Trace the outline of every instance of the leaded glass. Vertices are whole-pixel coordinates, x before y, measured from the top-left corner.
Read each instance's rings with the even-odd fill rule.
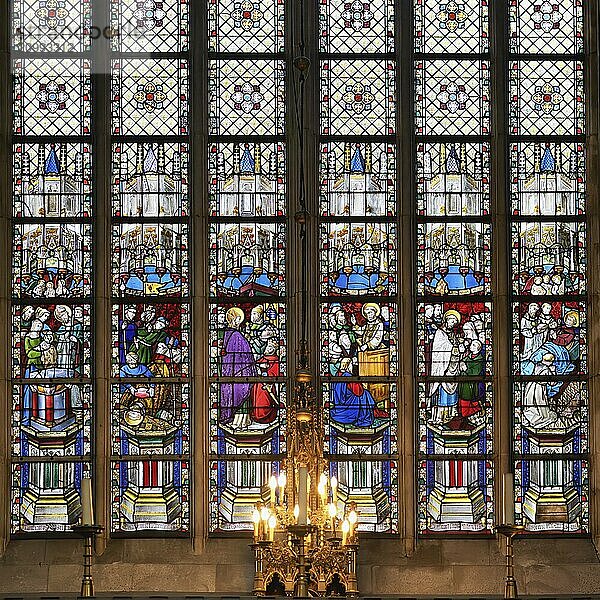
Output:
[[[581,215],[585,212],[585,149],[583,143],[554,143],[546,142],[530,143],[520,142],[511,145],[511,201],[513,215],[543,215],[549,217],[557,217]]]
[[[116,35],[111,36],[112,50],[126,52],[180,52],[188,49],[189,22],[189,15],[188,0],[111,0],[111,26]]]
[[[248,217],[268,217],[283,216],[285,212],[286,175],[285,148],[282,143],[216,143],[209,146],[209,171],[210,175],[209,200],[211,216]]]
[[[284,303],[254,303],[240,301],[234,304],[216,304],[211,306],[209,318],[210,332],[210,375],[216,377],[231,377],[242,378],[262,376],[274,377],[286,375],[286,334],[285,323],[286,312]]]
[[[329,377],[387,377],[397,375],[397,317],[395,304],[368,302],[322,304],[321,309],[321,331],[323,338],[321,342],[321,375]]]
[[[367,217],[382,216],[392,216],[396,214],[396,172],[395,150],[393,144],[349,142],[329,142],[321,145],[320,176],[320,210],[322,216],[331,217],[363,216]]]
[[[393,135],[395,131],[395,66],[393,62],[384,60],[332,60],[321,61],[321,133],[327,135],[371,135],[384,134]]]
[[[364,295],[368,294],[385,295],[393,295],[397,289],[396,228],[393,222],[321,222],[321,286],[322,294],[337,295]]]
[[[284,3],[280,0],[207,0],[208,12],[209,51],[214,52],[273,53],[282,52],[284,43]]]
[[[588,531],[589,519],[588,489],[589,485],[588,462],[584,459],[574,459],[557,457],[529,460],[515,461],[515,516],[517,523],[525,525],[528,531],[539,533],[565,532],[570,533],[583,533]]]
[[[489,43],[488,36],[488,2],[484,0],[415,0],[414,9],[415,35],[414,42],[415,52],[434,53],[460,53],[487,52]]]
[[[112,322],[112,348],[113,376],[121,378],[155,378],[184,377],[188,375],[189,367],[189,307],[186,303],[168,304],[132,304],[116,304],[113,309]]]
[[[13,117],[13,130],[15,135],[43,135],[50,136],[85,135],[90,133],[90,62],[86,59],[64,58],[48,58],[20,58],[13,61],[14,76]]]
[[[417,215],[431,217],[465,217],[489,215],[490,209],[489,143],[447,143],[419,142],[417,146],[416,166],[417,170]]]
[[[113,145],[112,190],[112,207],[114,217],[184,217],[189,214],[188,183],[188,170],[189,148],[187,143],[123,143]]]
[[[319,51],[326,53],[373,53],[394,52],[394,0],[373,0],[366,2],[359,0],[343,2],[332,0],[322,0],[319,4],[320,13],[319,18]]]
[[[13,145],[13,216],[19,218],[89,217],[91,213],[91,149],[88,143],[55,143],[49,144],[27,143],[18,143]]]
[[[188,131],[188,60],[174,58],[154,59],[120,58],[112,61],[112,121],[113,133],[117,135],[185,135]]]
[[[490,264],[491,228],[489,224],[473,222],[462,223],[454,222],[431,222],[417,225],[417,268],[419,275],[417,293],[423,295],[453,295],[457,296],[489,294],[491,290],[490,283]]]
[[[211,60],[210,64],[209,83],[209,109],[210,133],[214,135],[282,135],[284,130],[285,97],[284,86],[285,71],[283,60]]]
[[[583,0],[513,0],[510,4],[510,48],[513,53],[566,53],[578,53],[583,52]]]
[[[224,297],[239,296],[270,296],[283,295],[285,291],[285,279],[282,275],[285,263],[285,227],[283,223],[245,223],[210,224],[210,245],[209,264],[211,274],[210,278],[212,295]]]
[[[510,132],[515,135],[569,135],[584,134],[584,123],[583,63],[576,61],[555,60],[538,61],[532,60],[528,61],[514,60],[510,66]]]
[[[12,0],[12,45],[14,50],[25,52],[47,52],[51,53],[68,52],[82,52],[90,49],[91,5],[91,0]]]
[[[91,259],[91,226],[82,224],[51,223],[49,219],[43,223],[15,224],[13,230],[14,239],[12,272],[13,297],[52,299],[76,298],[90,295],[92,270]]]
[[[111,519],[113,528],[121,532],[170,531],[184,532],[188,530],[190,506],[188,494],[190,479],[189,465],[187,460],[173,460],[157,458],[141,457],[137,460],[121,461],[113,462],[111,466],[111,492],[112,504]]]
[[[484,135],[489,133],[489,65],[488,61],[464,60],[423,60],[415,62],[415,117],[416,133],[420,135]]]
[[[554,376],[583,374],[587,372],[587,345],[586,334],[587,326],[586,311],[584,303],[566,300],[559,301],[513,303],[513,370],[515,374],[542,376]]]

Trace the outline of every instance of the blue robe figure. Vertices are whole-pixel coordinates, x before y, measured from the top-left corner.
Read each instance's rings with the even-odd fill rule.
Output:
[[[330,408],[330,418],[335,422],[340,424],[351,425],[355,427],[372,427],[374,419],[375,400],[369,391],[359,382],[345,382],[341,381],[333,383],[331,397],[332,405]],[[338,373],[345,377],[350,377],[351,373],[347,371]]]

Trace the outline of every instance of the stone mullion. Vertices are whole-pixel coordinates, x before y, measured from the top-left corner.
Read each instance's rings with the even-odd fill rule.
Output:
[[[204,4],[197,2],[190,4],[190,112],[191,116],[189,176],[190,184],[189,202],[192,219],[191,228],[191,272],[194,276],[191,282],[191,340],[192,344],[191,365],[192,370],[191,389],[192,406],[190,427],[192,448],[190,484],[190,519],[193,550],[197,555],[203,551],[209,530],[208,517],[210,513],[209,498],[209,421],[208,350],[209,328],[208,283],[209,279],[208,260],[208,159],[207,155],[208,141],[208,64],[207,12]]]
[[[93,437],[92,444],[95,517],[97,523],[103,526],[104,530],[96,539],[96,552],[102,555],[110,537],[110,525],[111,505],[110,501],[111,399],[110,373],[111,367],[111,268],[110,259],[112,254],[110,229],[111,215],[111,145],[110,90],[111,86],[110,65],[110,41],[107,35],[101,35],[93,42],[92,65],[92,139],[93,165],[93,204],[92,213],[94,218],[93,237],[94,242],[93,261],[94,280],[93,285],[94,302],[93,311],[93,352],[92,357],[93,371]],[[92,23],[104,32],[109,22],[109,0],[94,0],[92,7]]]
[[[11,229],[12,201],[12,98],[10,44],[10,2],[3,2],[0,9],[0,80],[6,83],[0,89],[0,189],[4,191],[0,196],[0,256],[4,257],[0,266],[0,339],[11,340],[11,247],[12,233]],[[12,405],[10,360],[13,345],[5,343],[0,345],[0,396],[3,400],[0,410],[0,556],[3,555],[10,538],[11,509],[10,490],[11,473],[10,426]]]
[[[600,496],[597,492],[600,485],[600,465],[598,459],[600,452],[600,410],[594,410],[593,399],[600,396],[600,337],[598,333],[600,325],[600,275],[599,271],[600,235],[599,179],[600,175],[599,116],[600,101],[599,84],[598,30],[600,14],[600,3],[596,0],[590,0],[584,4],[585,73],[586,121],[586,204],[587,226],[587,248],[588,264],[587,268],[588,290],[588,362],[589,384],[588,402],[590,406],[589,415],[589,446],[590,450],[589,471],[589,491],[590,530],[596,549],[600,543]]]
[[[492,131],[490,164],[492,181],[490,188],[491,213],[494,217],[492,233],[492,266],[493,316],[492,326],[493,346],[493,391],[495,494],[495,511],[497,524],[502,513],[502,473],[513,472],[512,455],[512,394],[511,359],[512,322],[510,284],[510,227],[508,210],[509,190],[507,90],[508,44],[508,3],[496,2],[490,5],[491,79],[490,89],[491,107],[491,127]]]
[[[413,12],[412,3],[399,1],[397,5],[397,17],[395,21],[397,84],[397,147],[396,170],[398,225],[398,315],[399,331],[404,332],[398,344],[399,360],[399,380],[397,404],[398,470],[398,487],[397,492],[399,516],[398,532],[404,543],[405,553],[409,555],[414,552],[416,540],[417,486],[416,471],[418,467],[415,452],[417,420],[416,406],[418,401],[415,380],[415,351],[416,345],[415,322],[414,271],[416,262],[415,218],[415,166],[414,161],[415,145],[413,67],[413,26]]]

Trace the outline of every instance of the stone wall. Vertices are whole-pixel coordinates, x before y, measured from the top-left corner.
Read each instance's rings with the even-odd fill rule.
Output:
[[[202,553],[195,556],[188,540],[132,540],[120,539],[110,541],[104,554],[96,558],[94,577],[97,593],[123,592],[216,593],[247,594],[251,591],[253,572],[252,556],[245,539],[210,539]],[[414,555],[407,558],[399,542],[387,539],[372,539],[363,543],[361,549],[359,584],[363,595],[456,595],[465,594],[492,595],[502,593],[504,567],[498,542],[494,540],[429,540],[420,542]],[[600,562],[591,541],[580,539],[531,539],[515,541],[516,574],[520,594],[590,594],[600,592]],[[0,593],[73,593],[79,590],[81,574],[80,560],[81,546],[77,541],[64,539],[51,541],[35,540],[12,541],[0,563]]]

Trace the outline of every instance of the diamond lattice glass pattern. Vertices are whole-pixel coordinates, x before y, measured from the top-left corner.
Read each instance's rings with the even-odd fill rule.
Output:
[[[510,5],[510,51],[516,53],[542,53],[546,54],[577,53],[583,52],[583,8],[584,0],[511,0]]]
[[[392,135],[395,131],[395,70],[393,62],[382,60],[329,60],[321,62],[321,133],[328,135]]]
[[[320,29],[320,51],[328,53],[378,53],[394,51],[394,0],[372,0],[368,2],[361,0],[351,0],[344,2],[337,0],[321,0],[319,21]]]
[[[188,130],[187,118],[188,114],[188,64],[186,60],[172,59],[122,59],[113,61],[112,92],[112,111],[113,133],[119,135],[186,135]]]
[[[90,66],[87,60],[61,58],[35,59],[14,59],[14,96],[13,107],[14,133],[18,135],[44,135],[49,136],[84,135],[90,133]]]
[[[488,48],[488,2],[484,0],[415,0],[414,10],[415,28],[415,52],[430,53],[459,53],[486,52]]]
[[[578,135],[584,133],[584,118],[583,63],[576,61],[516,61],[511,64],[510,73],[510,107],[509,112],[511,133],[515,135]]]
[[[416,133],[420,135],[484,135],[489,133],[489,63],[485,61],[423,60],[415,63],[415,107]]]
[[[186,51],[188,47],[188,33],[189,27],[188,0],[111,0],[111,26],[116,34],[111,39],[112,50],[123,52],[171,52]]]
[[[91,19],[90,0],[13,0],[12,5],[12,44],[14,50],[28,52],[56,53],[61,52],[82,52],[90,49],[90,33]]]
[[[210,133],[214,135],[282,135],[284,131],[285,98],[284,85],[284,61],[272,60],[216,60],[210,62],[209,97],[209,125]]]
[[[283,52],[284,36],[284,0],[207,0],[208,8],[209,51],[216,52],[233,52],[250,53],[257,52],[272,53]]]

